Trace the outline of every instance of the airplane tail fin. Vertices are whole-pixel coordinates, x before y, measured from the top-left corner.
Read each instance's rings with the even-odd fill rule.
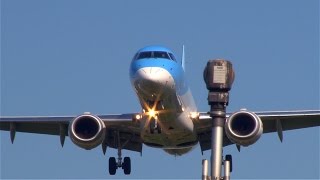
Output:
[[[185,71],[185,55],[184,44],[182,47],[182,53],[181,64],[184,71]]]

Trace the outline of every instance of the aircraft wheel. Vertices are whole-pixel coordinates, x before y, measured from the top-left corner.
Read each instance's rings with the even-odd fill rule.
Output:
[[[230,172],[232,172],[232,157],[229,153],[227,156],[226,154],[225,160],[230,162]]]
[[[110,157],[109,160],[109,174],[111,175],[115,175],[116,174],[117,166],[116,160],[115,157]]]
[[[124,174],[129,175],[131,172],[131,159],[128,157],[124,157],[124,159],[122,167],[124,171]]]

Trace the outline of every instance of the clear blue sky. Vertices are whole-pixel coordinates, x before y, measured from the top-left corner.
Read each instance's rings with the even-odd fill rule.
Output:
[[[202,77],[203,70],[208,59],[223,58],[231,60],[236,71],[236,80],[232,89],[231,100],[228,110],[232,112],[244,107],[254,111],[281,110],[319,109],[319,0],[279,0],[258,1],[254,0],[234,1],[126,1],[94,1],[70,0],[66,1],[20,0],[1,0],[1,115],[78,115],[86,111],[99,114],[134,112],[140,111],[139,104],[130,84],[128,71],[131,58],[138,49],[147,45],[156,44],[164,45],[170,48],[180,57],[182,44],[186,45],[187,77],[200,111],[208,111],[207,92]],[[201,175],[201,160],[210,157],[210,150],[202,156],[198,145],[191,153],[181,157],[169,156],[160,149],[155,149],[144,146],[142,158],[139,153],[124,151],[123,155],[131,157],[133,167],[131,176],[124,176],[122,171],[118,171],[117,176],[110,177],[108,173],[108,157],[117,155],[115,149],[108,149],[105,157],[102,153],[101,147],[88,151],[78,148],[67,137],[64,149],[60,147],[59,137],[17,133],[15,142],[12,146],[8,132],[1,132],[1,178],[104,178],[144,178],[199,179]],[[224,152],[233,154],[234,166],[233,178],[257,178],[261,179],[276,178],[319,179],[319,127],[284,133],[284,141],[281,145],[276,134],[263,135],[257,143],[237,153],[236,146],[225,147]]]

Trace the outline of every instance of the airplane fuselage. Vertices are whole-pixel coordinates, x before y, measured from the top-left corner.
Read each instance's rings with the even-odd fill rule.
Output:
[[[150,46],[139,50],[133,59],[130,68],[130,80],[140,102],[142,108],[141,131],[141,137],[144,143],[149,146],[163,149],[170,154],[181,155],[189,151],[193,146],[197,144],[197,138],[192,119],[190,117],[190,113],[197,111],[190,89],[186,81],[184,69],[182,67],[176,60],[172,52],[165,48],[158,46]]]

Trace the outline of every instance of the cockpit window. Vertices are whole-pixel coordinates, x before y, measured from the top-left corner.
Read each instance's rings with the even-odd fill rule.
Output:
[[[136,53],[133,58],[133,60],[136,60],[139,54],[140,53]]]
[[[137,58],[138,59],[151,58],[152,56],[152,52],[143,52],[139,53],[139,54]]]
[[[154,53],[153,51],[154,58],[159,58],[170,59],[170,58],[167,53],[168,52],[155,51]]]
[[[143,59],[148,58],[161,58],[165,59],[174,60],[175,62],[175,59],[173,55],[173,54],[162,51],[149,51],[145,52],[141,52],[134,57],[135,60]]]
[[[176,61],[176,60],[173,54],[171,53],[169,53],[170,58],[175,61]]]

